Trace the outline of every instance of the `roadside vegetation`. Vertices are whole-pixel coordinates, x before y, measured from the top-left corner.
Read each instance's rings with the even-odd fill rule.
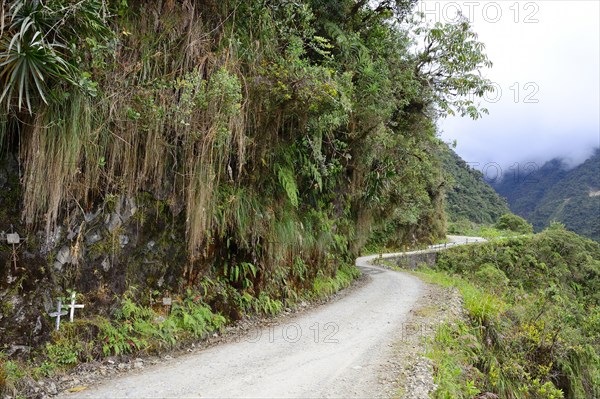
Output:
[[[505,213],[498,217],[494,224],[479,224],[470,220],[464,219],[454,222],[449,222],[448,227],[448,234],[452,234],[479,237],[490,239],[506,237],[511,237],[517,235],[528,235],[533,234],[533,229],[532,225],[522,218],[511,213]]]
[[[36,350],[29,359],[10,360],[5,356],[0,356],[0,386],[6,395],[19,397],[33,394],[30,390],[32,381],[62,375],[78,364],[108,357],[124,358],[128,356],[159,355],[188,346],[224,330],[242,315],[246,318],[269,318],[277,316],[286,308],[294,309],[303,302],[318,302],[324,300],[352,283],[361,274],[355,266],[342,266],[334,277],[317,276],[311,288],[294,297],[282,300],[274,299],[264,292],[257,297],[250,294],[252,288],[250,283],[242,293],[232,288],[227,282],[221,279],[214,281],[207,279],[201,283],[202,291],[188,290],[182,295],[172,298],[172,305],[165,307],[158,291],[145,295],[132,287],[123,295],[118,306],[109,317],[99,315],[92,318],[81,318],[72,323],[62,322],[60,331],[54,331],[45,346]],[[232,303],[227,308],[228,313],[215,312],[210,305],[218,300]]]
[[[424,269],[419,273],[427,280],[448,286],[458,286],[464,301],[465,319],[441,325],[428,354],[435,362],[435,376],[438,387],[434,398],[525,398],[548,399],[562,398],[583,399],[600,396],[600,267],[600,247],[597,243],[568,231],[561,225],[556,223],[539,234],[498,239],[485,243],[453,248],[439,254],[438,262],[433,269]]]

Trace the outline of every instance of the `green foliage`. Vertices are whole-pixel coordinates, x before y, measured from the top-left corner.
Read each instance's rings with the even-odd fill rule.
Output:
[[[517,233],[525,234],[529,234],[533,233],[533,226],[524,219],[516,215],[508,213],[501,216],[496,223],[495,227],[500,230],[506,230],[511,231]]]
[[[106,252],[127,266],[127,284],[135,281],[152,291],[163,276],[176,301],[168,315],[149,298],[123,294],[123,285],[111,284],[118,310],[107,320],[97,321],[103,354],[119,354],[175,347],[185,337],[198,337],[222,326],[224,316],[233,321],[251,313],[272,315],[301,298],[327,296],[348,285],[358,272],[346,264],[367,244],[411,245],[438,240],[445,235],[444,195],[446,182],[437,153],[442,144],[436,136],[435,120],[442,114],[456,111],[476,117],[480,111],[466,99],[471,91],[480,96],[486,89],[486,80],[476,78],[478,68],[489,63],[469,24],[425,26],[406,23],[415,1],[380,1],[375,9],[369,2],[305,0],[301,1],[225,0],[191,10],[186,2],[120,2],[55,0],[40,2],[6,1],[10,26],[5,36],[16,41],[1,50],[0,77],[9,87],[3,100],[9,108],[0,108],[0,145],[19,155],[22,167],[23,221],[32,232],[45,222],[47,240],[63,220],[73,221],[102,204],[106,213],[116,212],[120,198],[156,197],[156,216],[139,212],[133,219],[143,240],[147,229],[160,230],[158,247],[168,259],[158,265],[144,262],[149,249],[141,249],[144,267],[161,269],[161,276],[145,279],[132,273],[140,263],[127,263],[134,255],[119,250],[118,228],[111,238],[81,253],[89,267]],[[56,362],[69,363],[76,352],[79,359],[88,357],[89,348],[53,342],[49,350]],[[20,38],[42,40],[33,53],[13,56]],[[111,272],[98,271],[91,285],[82,277],[78,291],[102,285]],[[16,17],[20,4],[28,5],[34,25]],[[416,51],[416,34],[423,34],[430,45],[426,53]],[[15,68],[21,56],[30,58],[22,69]],[[432,66],[440,64],[444,76],[433,74]],[[201,300],[193,290],[202,286]],[[21,115],[25,105],[31,115]]]
[[[61,342],[56,344],[46,343],[46,352],[50,361],[55,364],[62,365],[62,366],[73,365],[77,363],[79,354],[81,350],[77,344],[73,346],[65,344]]]
[[[488,290],[495,294],[501,294],[507,287],[510,281],[507,277],[505,273],[489,262],[485,264],[481,265],[480,269],[474,274],[477,283],[481,286],[486,286]]]
[[[166,348],[172,348],[187,338],[201,338],[210,332],[221,329],[227,320],[221,315],[213,313],[211,309],[202,301],[199,293],[188,290],[183,298],[176,301],[172,306],[170,314],[162,315],[151,307],[138,305],[129,294],[122,301],[121,306],[116,315],[116,319],[114,323],[106,321],[101,327],[100,338],[104,355],[134,353],[141,350],[156,351]]]
[[[261,292],[261,294],[254,301],[252,305],[253,309],[258,313],[270,316],[274,316],[281,312],[283,305],[281,301],[272,299],[265,293]]]
[[[265,199],[251,209],[262,214],[281,212],[280,192],[296,210],[295,221],[300,222],[306,209],[326,210],[328,220],[344,215],[345,234],[354,234],[351,247],[341,251],[357,253],[373,232],[399,231],[396,241],[435,240],[443,235],[443,180],[438,162],[427,155],[439,144],[433,123],[439,112],[449,112],[469,90],[485,91],[485,80],[475,78],[474,70],[489,63],[468,24],[426,26],[389,23],[406,19],[413,2],[384,2],[374,11],[366,3],[351,5],[344,0],[329,5],[316,1],[275,4],[258,0],[238,4],[226,0],[210,14],[191,15],[183,7],[134,3],[125,11],[120,3],[107,6],[105,2],[54,0],[42,4],[14,0],[8,15],[15,24],[25,21],[15,10],[29,10],[40,38],[65,46],[55,53],[76,71],[70,80],[98,85],[95,117],[77,118],[75,123],[63,115],[77,112],[90,99],[65,89],[66,96],[35,112],[38,121],[8,134],[39,137],[40,143],[23,152],[28,169],[24,199],[26,220],[30,226],[43,215],[47,221],[47,234],[71,202],[88,204],[114,193],[162,192],[168,186],[173,204],[184,204],[189,258],[192,263],[201,260],[216,236],[234,235],[250,259],[274,259],[273,248],[257,247],[250,237],[261,236],[246,224],[236,226],[220,217],[228,199],[219,193],[232,190],[242,193],[263,190]],[[429,44],[428,53],[414,54],[415,33],[424,34]],[[67,157],[70,169],[36,161],[35,153],[50,161]],[[444,78],[432,75],[428,67],[437,63],[445,68]],[[33,68],[49,84],[56,73]],[[258,229],[270,230],[275,219],[263,220]],[[69,126],[68,146],[57,139]],[[19,92],[36,97],[36,91],[23,86]],[[114,14],[114,27],[102,18]],[[229,18],[234,7],[241,20]],[[210,45],[206,39],[214,34],[218,41]],[[47,69],[61,62],[43,62]],[[461,61],[450,68],[452,57]],[[56,9],[67,10],[61,18]],[[381,226],[372,220],[387,220]],[[39,187],[40,181],[53,182]]]
[[[473,335],[473,330],[463,323],[459,322],[455,325],[441,324],[437,330],[433,344],[428,353],[436,365],[435,381],[437,388],[432,397],[437,399],[462,398],[471,398],[482,392],[474,382],[479,379],[479,374],[476,368],[465,368],[464,365],[476,361],[481,348],[476,336]]]
[[[55,100],[60,99],[59,87],[73,86],[95,95],[96,84],[89,79],[90,74],[80,70],[77,59],[84,54],[76,49],[78,44],[84,39],[96,45],[108,41],[112,35],[103,17],[108,11],[103,2],[92,0],[79,1],[55,0],[44,2],[28,0],[9,1],[7,16],[9,21],[0,41],[0,80],[5,88],[0,95],[0,104],[6,103],[8,109],[14,108],[16,112],[26,109],[31,115],[42,102],[48,104],[50,95]],[[18,98],[15,105],[14,97]],[[3,2],[3,15],[5,10]]]
[[[480,72],[483,68],[493,66],[483,51],[485,46],[477,40],[477,34],[471,30],[468,19],[462,15],[455,23],[446,23],[436,22],[431,26],[420,26],[415,29],[415,35],[424,35],[425,48],[418,55],[418,60],[416,67],[429,82],[433,88],[432,95],[436,104],[440,109],[443,115],[453,115],[457,113],[462,116],[468,116],[476,120],[488,111],[477,104],[468,96],[482,97],[487,92],[494,91],[491,81],[482,77]],[[425,15],[419,15],[422,19]]]
[[[56,371],[58,367],[55,363],[47,362],[49,361],[44,361],[38,366],[34,368],[33,369],[31,374],[36,380],[41,378],[54,376]]]
[[[0,393],[8,395],[15,395],[17,391],[17,387],[20,380],[26,375],[24,370],[18,362],[10,360],[6,360],[3,354],[0,354]]]
[[[68,65],[55,49],[56,45],[46,44],[41,32],[32,30],[33,21],[26,21],[11,39],[7,36],[3,36],[0,46],[0,66],[3,67],[0,78],[5,88],[0,97],[0,104],[6,100],[8,107],[12,106],[10,99],[14,98],[15,92],[19,93],[16,109],[27,108],[31,114],[33,112],[32,97],[37,94],[46,104],[47,89],[44,80],[51,78],[67,78],[68,70]]]
[[[277,176],[279,181],[292,205],[297,208],[299,204],[298,203],[298,190],[294,175],[291,169],[284,167],[277,167]]]
[[[501,215],[510,212],[507,202],[495,192],[493,188],[485,181],[482,173],[472,168],[451,149],[446,145],[441,145],[439,153],[443,168],[447,175],[446,180],[449,186],[447,190],[445,207],[449,220],[454,223],[466,225],[470,223],[481,224],[493,224]],[[463,226],[458,229],[468,230],[468,226]],[[451,233],[458,233],[458,231],[451,231]]]
[[[330,296],[341,289],[349,286],[352,281],[360,275],[360,271],[354,266],[347,266],[339,268],[334,277],[327,277],[320,273],[318,274],[313,283],[313,293],[316,298],[324,298]]]
[[[228,278],[231,283],[240,283],[243,290],[251,287],[253,283],[252,279],[255,279],[257,275],[257,268],[253,264],[246,262],[241,262],[240,264],[229,267],[225,263],[225,269],[224,273]]]
[[[594,242],[567,231],[559,225],[534,236],[522,236],[493,241],[489,243],[453,248],[440,254],[436,267],[443,272],[427,272],[433,279],[444,284],[458,286],[463,296],[468,318],[466,325],[448,326],[438,332],[432,355],[441,366],[438,376],[442,388],[436,397],[472,397],[461,388],[471,381],[483,392],[491,392],[505,398],[533,397],[538,398],[585,398],[597,396],[600,379],[600,358],[598,312],[600,298],[597,294],[600,283],[600,246]],[[465,332],[474,337],[475,353],[460,342]]]
[[[63,369],[73,367],[78,363],[93,360],[99,351],[96,351],[98,326],[103,321],[99,319],[79,319],[72,323],[62,323],[60,331],[53,331],[52,336],[50,341],[46,343],[43,351],[45,359],[38,369],[34,370],[33,373],[42,374],[53,373],[55,369]]]

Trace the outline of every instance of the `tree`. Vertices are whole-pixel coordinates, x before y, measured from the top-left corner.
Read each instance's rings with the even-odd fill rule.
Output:
[[[525,234],[529,234],[533,233],[533,226],[524,219],[512,213],[508,213],[501,216],[496,223],[495,227],[500,230],[509,230],[518,233]]]
[[[492,82],[482,76],[481,69],[491,67],[492,63],[484,52],[485,46],[482,42],[478,41],[478,36],[471,28],[469,21],[463,16],[459,16],[456,22],[443,24],[437,21],[431,28],[422,22],[415,29],[416,36],[423,38],[424,46],[417,54],[416,58],[415,73],[429,90],[430,101],[438,107],[438,115],[442,116],[458,114],[476,119],[488,113],[487,109],[481,107],[473,101],[473,97],[481,97],[487,92],[493,91]]]

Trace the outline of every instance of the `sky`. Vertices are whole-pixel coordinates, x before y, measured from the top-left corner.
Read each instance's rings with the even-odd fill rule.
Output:
[[[511,166],[540,165],[554,157],[562,157],[571,167],[583,162],[600,143],[600,1],[537,0],[533,1],[436,1],[426,0],[417,5],[430,21],[452,21],[458,9],[471,21],[474,30],[486,47],[486,53],[495,65],[482,73],[494,83],[497,92],[488,95],[481,103],[491,112],[475,122],[468,118],[450,117],[440,120],[439,125],[442,139],[447,142],[457,141],[456,152],[474,167],[487,173],[495,174]]]

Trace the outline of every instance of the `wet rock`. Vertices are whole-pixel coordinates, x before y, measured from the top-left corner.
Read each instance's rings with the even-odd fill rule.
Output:
[[[94,231],[89,233],[86,235],[86,241],[87,245],[92,245],[97,242],[101,240],[102,238],[101,234],[98,231]]]
[[[7,281],[8,285],[10,285],[17,280],[17,276],[14,276],[9,273],[7,276]]]
[[[69,240],[72,240],[80,235],[82,231],[84,224],[85,223],[81,223],[78,227],[70,227],[68,230],[67,237],[65,237]]]
[[[46,392],[51,395],[56,395],[58,392],[56,386],[57,385],[53,382],[50,382],[46,389]]]
[[[84,216],[84,218],[85,222],[89,223],[96,219],[100,214],[102,210],[100,209],[99,209],[94,213],[86,213]]]
[[[103,268],[104,272],[108,272],[109,271],[111,267],[111,263],[108,257],[105,257],[101,264],[102,268]]]
[[[31,351],[31,347],[30,346],[22,345],[11,345],[9,349],[6,351],[6,355],[9,357],[15,354],[21,355],[29,353]]]
[[[134,216],[138,209],[136,205],[135,199],[132,197],[127,197],[124,201],[120,214],[121,219],[123,223],[126,223],[130,218]]]
[[[119,235],[119,241],[121,248],[124,248],[129,242],[129,237],[126,235]]]
[[[118,214],[119,213],[114,213],[110,215],[107,225],[107,229],[112,233],[113,232],[122,225],[123,222],[121,218]]]
[[[71,263],[72,261],[71,249],[67,246],[63,246],[58,252],[56,258],[56,262],[59,262],[61,265],[67,263]]]
[[[58,272],[62,272],[63,268],[63,264],[57,261],[55,261],[53,266],[55,271]]]
[[[0,188],[4,188],[5,184],[6,186],[8,182],[8,175],[7,171],[3,168],[1,169],[0,170]]]
[[[36,336],[41,332],[42,328],[42,323],[41,316],[38,316],[36,320],[36,323],[33,331],[33,335]]]
[[[58,226],[52,233],[50,240],[51,242],[56,244],[60,243],[62,235],[63,235],[63,228],[62,226]]]

